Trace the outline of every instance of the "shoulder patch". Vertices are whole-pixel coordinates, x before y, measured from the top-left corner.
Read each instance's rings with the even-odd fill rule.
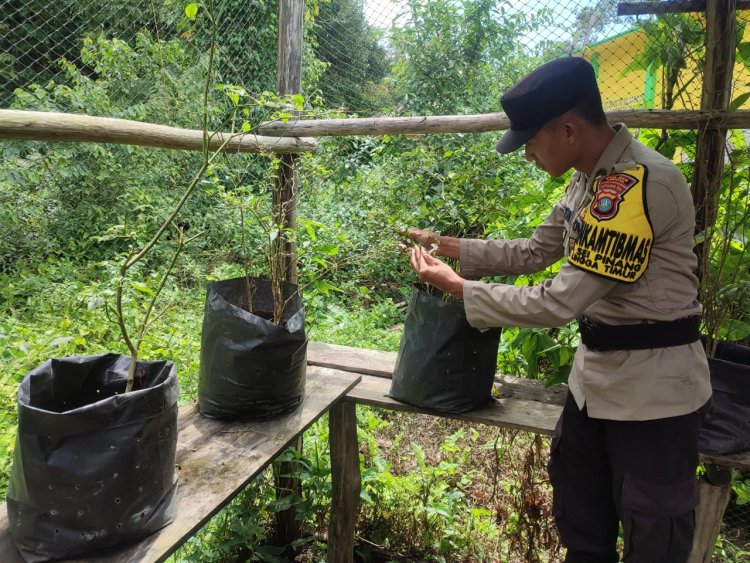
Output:
[[[633,283],[639,280],[648,266],[653,238],[653,232],[646,205],[647,168],[641,164],[632,169],[614,173],[598,178],[594,186],[594,196],[591,204],[580,213],[581,228],[580,235],[571,248],[568,259],[570,263],[579,268],[620,282]]]

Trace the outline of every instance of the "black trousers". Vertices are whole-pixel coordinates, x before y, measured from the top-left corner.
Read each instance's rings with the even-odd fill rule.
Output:
[[[563,544],[568,549],[565,562],[619,562],[616,546],[620,521],[624,532],[623,560],[627,563],[684,563],[690,554],[694,529],[694,510],[698,500],[698,482],[695,474],[698,461],[698,435],[703,409],[689,415],[646,421],[618,421],[589,418],[585,407],[580,411],[569,392],[566,403],[552,439],[549,473],[553,488],[553,511]]]

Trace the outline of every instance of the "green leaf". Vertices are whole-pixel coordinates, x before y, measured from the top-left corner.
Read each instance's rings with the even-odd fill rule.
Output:
[[[733,112],[739,109],[750,97],[750,91],[742,94],[736,98],[732,101],[729,107],[730,112]]]
[[[294,107],[298,110],[302,110],[304,106],[304,97],[300,94],[296,94],[292,96],[292,100]]]
[[[339,246],[334,244],[324,244],[317,247],[317,251],[327,256],[334,256],[338,254],[339,250]]]
[[[73,340],[73,337],[56,337],[49,343],[49,347],[53,348],[61,345]]]
[[[742,42],[737,47],[737,53],[740,59],[744,61],[750,60],[750,42]]]
[[[197,19],[196,18],[199,6],[198,3],[190,3],[192,4],[188,4],[185,8],[185,13],[188,19],[193,20]]]
[[[152,295],[154,295],[154,291],[146,285],[138,282],[131,282],[130,285],[132,288],[145,294]]]

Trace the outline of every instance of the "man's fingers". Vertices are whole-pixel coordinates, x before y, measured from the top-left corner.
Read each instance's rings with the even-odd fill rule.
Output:
[[[407,230],[407,236],[416,242],[423,245],[429,241],[430,236],[430,232],[420,228],[410,227]]]
[[[414,270],[415,270],[418,274],[421,268],[421,263],[419,257],[420,251],[416,248],[412,248],[411,257],[411,263]]]
[[[440,260],[435,258],[427,252],[422,249],[422,257],[426,265],[431,266],[440,264],[441,262]]]

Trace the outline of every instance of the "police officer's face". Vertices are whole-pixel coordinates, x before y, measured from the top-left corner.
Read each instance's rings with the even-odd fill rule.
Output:
[[[554,121],[542,127],[525,145],[525,158],[554,177],[563,176],[572,166],[572,161],[569,152],[565,125]]]

